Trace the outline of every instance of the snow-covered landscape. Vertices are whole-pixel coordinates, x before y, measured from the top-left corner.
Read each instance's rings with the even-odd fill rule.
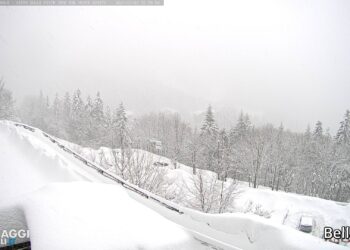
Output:
[[[350,15],[350,0],[175,0],[81,0],[77,1],[53,0],[0,0],[0,250],[300,250],[350,250]]]
[[[250,213],[237,212],[221,214],[206,214],[181,206],[177,206],[182,213],[175,212],[155,202],[127,189],[105,177],[62,149],[45,137],[41,131],[36,128],[34,132],[9,122],[0,122],[0,143],[7,146],[1,147],[0,158],[2,163],[0,193],[2,198],[0,204],[1,230],[24,227],[30,230],[30,239],[33,249],[139,249],[142,245],[143,249],[307,249],[335,249],[343,247],[330,243],[326,243],[321,239],[295,230],[295,221],[302,214],[314,215],[320,220],[316,223],[325,223],[335,227],[339,224],[349,223],[350,206],[320,199],[262,189],[253,189],[240,182],[239,186],[243,191],[235,202],[235,208],[243,212],[248,201],[253,201],[272,212],[269,219]],[[183,188],[181,182],[190,180],[191,169],[183,165],[174,171],[170,165],[165,177],[170,180],[170,190]],[[98,152],[64,142],[67,147],[91,160],[91,155],[84,154],[84,152],[94,153]],[[170,163],[168,159],[151,154],[154,161],[162,161]],[[290,214],[285,221],[286,227],[281,221],[287,210]],[[184,189],[176,192],[186,192]]]
[[[262,186],[258,189],[250,188],[246,182],[237,182],[237,194],[235,198],[229,206],[229,211],[251,214],[256,214],[269,219],[276,223],[285,225],[297,229],[299,222],[301,216],[310,216],[314,218],[316,226],[312,234],[318,237],[322,237],[322,230],[324,226],[331,226],[335,228],[350,224],[350,207],[348,203],[343,203],[279,191],[275,192],[268,188]],[[193,194],[189,188],[197,180],[193,177],[192,168],[178,163],[176,169],[170,159],[142,150],[132,150],[136,158],[142,155],[142,159],[147,159],[146,162],[157,163],[161,162],[167,164],[167,166],[160,167],[165,180],[162,180],[165,190],[158,190],[163,197],[173,201],[184,206],[193,204],[188,204],[188,200],[192,198]],[[115,170],[109,166],[115,165],[113,158],[113,150],[109,148],[102,148],[95,150],[70,143],[61,140],[62,143],[77,152],[85,158],[98,164],[115,173]],[[216,178],[216,174],[210,171],[201,170],[208,180]]]

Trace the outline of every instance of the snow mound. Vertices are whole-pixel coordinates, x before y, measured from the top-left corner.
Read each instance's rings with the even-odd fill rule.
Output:
[[[207,225],[211,229],[230,235],[227,241],[235,242],[239,242],[238,246],[243,249],[249,250],[258,249],[281,250],[291,249],[296,250],[309,249],[310,245],[313,249],[323,250],[332,249],[343,249],[343,247],[330,243],[326,243],[321,239],[316,238],[282,225],[279,225],[270,220],[265,219],[256,215],[236,213],[216,214],[205,214],[191,210],[187,212],[191,217],[194,220]]]
[[[29,196],[24,203],[24,209],[31,234],[32,245],[33,249],[49,249],[53,250],[74,249],[94,250],[99,249],[192,249],[199,247],[187,233],[177,225],[160,216],[155,212],[130,198],[122,187],[116,185],[82,182],[74,182],[70,183],[60,183],[48,185]]]

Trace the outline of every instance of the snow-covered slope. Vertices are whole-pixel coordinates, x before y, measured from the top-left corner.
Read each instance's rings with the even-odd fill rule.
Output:
[[[204,248],[182,229],[136,201],[130,198],[123,188],[119,186],[84,182],[72,182],[68,184],[57,183],[49,185],[30,195],[24,203],[24,210],[31,233],[32,249],[82,249],[86,250],[109,249],[185,249]]]
[[[235,212],[251,213],[252,211],[248,212],[249,206],[253,208],[257,207],[261,210],[269,214],[269,219],[278,224],[286,225],[295,229],[297,228],[301,216],[312,216],[315,221],[315,228],[312,234],[318,237],[322,237],[322,230],[324,226],[331,226],[335,228],[339,228],[345,225],[350,225],[350,204],[339,203],[329,200],[279,191],[273,191],[262,186],[257,189],[251,188],[244,182],[239,182],[238,187],[242,192],[234,201],[232,205],[231,210]],[[135,150],[135,154],[144,154],[151,159],[152,162],[160,162],[169,164],[166,167],[160,166],[163,170],[166,170],[165,181],[168,186],[167,193],[163,194],[168,198],[173,198],[174,202],[186,205],[186,193],[188,193],[188,187],[193,180],[192,169],[189,167],[178,163],[175,170],[171,160],[167,158],[142,150]],[[107,162],[111,163],[111,149],[103,148],[96,150],[89,148],[84,148],[68,142],[61,141],[89,159],[106,166],[101,158],[101,154],[106,158]],[[203,171],[207,175],[216,175],[209,171]]]
[[[0,198],[0,231],[28,227],[30,231],[32,248],[45,250],[86,249],[192,249],[205,247],[179,226],[171,222],[150,209],[130,198],[124,189],[118,185],[104,183],[113,183],[104,177],[92,173],[78,161],[59,149],[42,135],[39,131],[33,133],[22,128],[18,128],[8,123],[0,123]]]
[[[0,230],[9,229],[29,228],[31,233],[31,241],[33,249],[169,249],[212,249],[212,245],[219,249],[264,249],[268,250],[287,249],[342,249],[343,247],[322,241],[322,240],[254,215],[237,213],[220,215],[206,214],[185,208],[180,208],[182,213],[174,212],[150,199],[146,199],[138,194],[124,189],[119,185],[84,164],[43,136],[40,130],[33,132],[20,127],[15,127],[11,122],[0,122]],[[191,172],[184,166],[172,173],[171,178],[181,177],[186,179],[185,175]]]

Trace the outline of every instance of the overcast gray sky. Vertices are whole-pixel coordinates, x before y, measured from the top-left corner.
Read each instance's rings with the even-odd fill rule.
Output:
[[[17,99],[29,94],[38,93],[40,89],[49,95],[79,88],[85,93],[94,94],[98,89],[111,106],[123,100],[133,112],[145,112],[150,110],[167,108],[184,112],[195,112],[210,103],[219,111],[247,111],[262,121],[269,121],[277,125],[282,121],[291,130],[304,130],[308,123],[312,125],[319,119],[334,132],[350,103],[350,1],[323,0],[305,1],[245,1],[165,0],[165,6],[159,7],[0,7],[0,74]]]

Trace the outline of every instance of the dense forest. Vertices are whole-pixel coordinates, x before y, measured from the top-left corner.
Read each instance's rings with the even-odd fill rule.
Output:
[[[130,116],[122,103],[117,107],[112,108],[106,105],[99,92],[93,97],[82,98],[82,94],[79,89],[71,93],[66,93],[62,96],[57,95],[51,99],[41,92],[38,96],[27,97],[19,104],[13,100],[12,93],[0,83],[0,119],[16,120],[39,128],[53,135],[80,145],[95,148],[103,146],[114,148],[136,148],[145,149],[166,156],[173,160],[174,166],[178,162],[191,166],[194,174],[199,169],[206,169],[217,173],[217,178],[224,181],[228,178],[248,182],[250,186],[256,188],[261,185],[276,191],[280,190],[340,201],[349,201],[350,197],[350,110],[346,111],[336,134],[332,135],[324,129],[321,121],[317,121],[313,128],[307,127],[304,133],[297,133],[286,130],[282,124],[278,127],[268,124],[258,127],[253,125],[248,114],[241,113],[237,121],[232,121],[232,128],[226,129],[218,127],[212,107],[208,107],[201,127],[197,128],[192,127],[176,113],[151,113],[136,117]],[[152,147],[154,141],[161,142],[161,148]]]

